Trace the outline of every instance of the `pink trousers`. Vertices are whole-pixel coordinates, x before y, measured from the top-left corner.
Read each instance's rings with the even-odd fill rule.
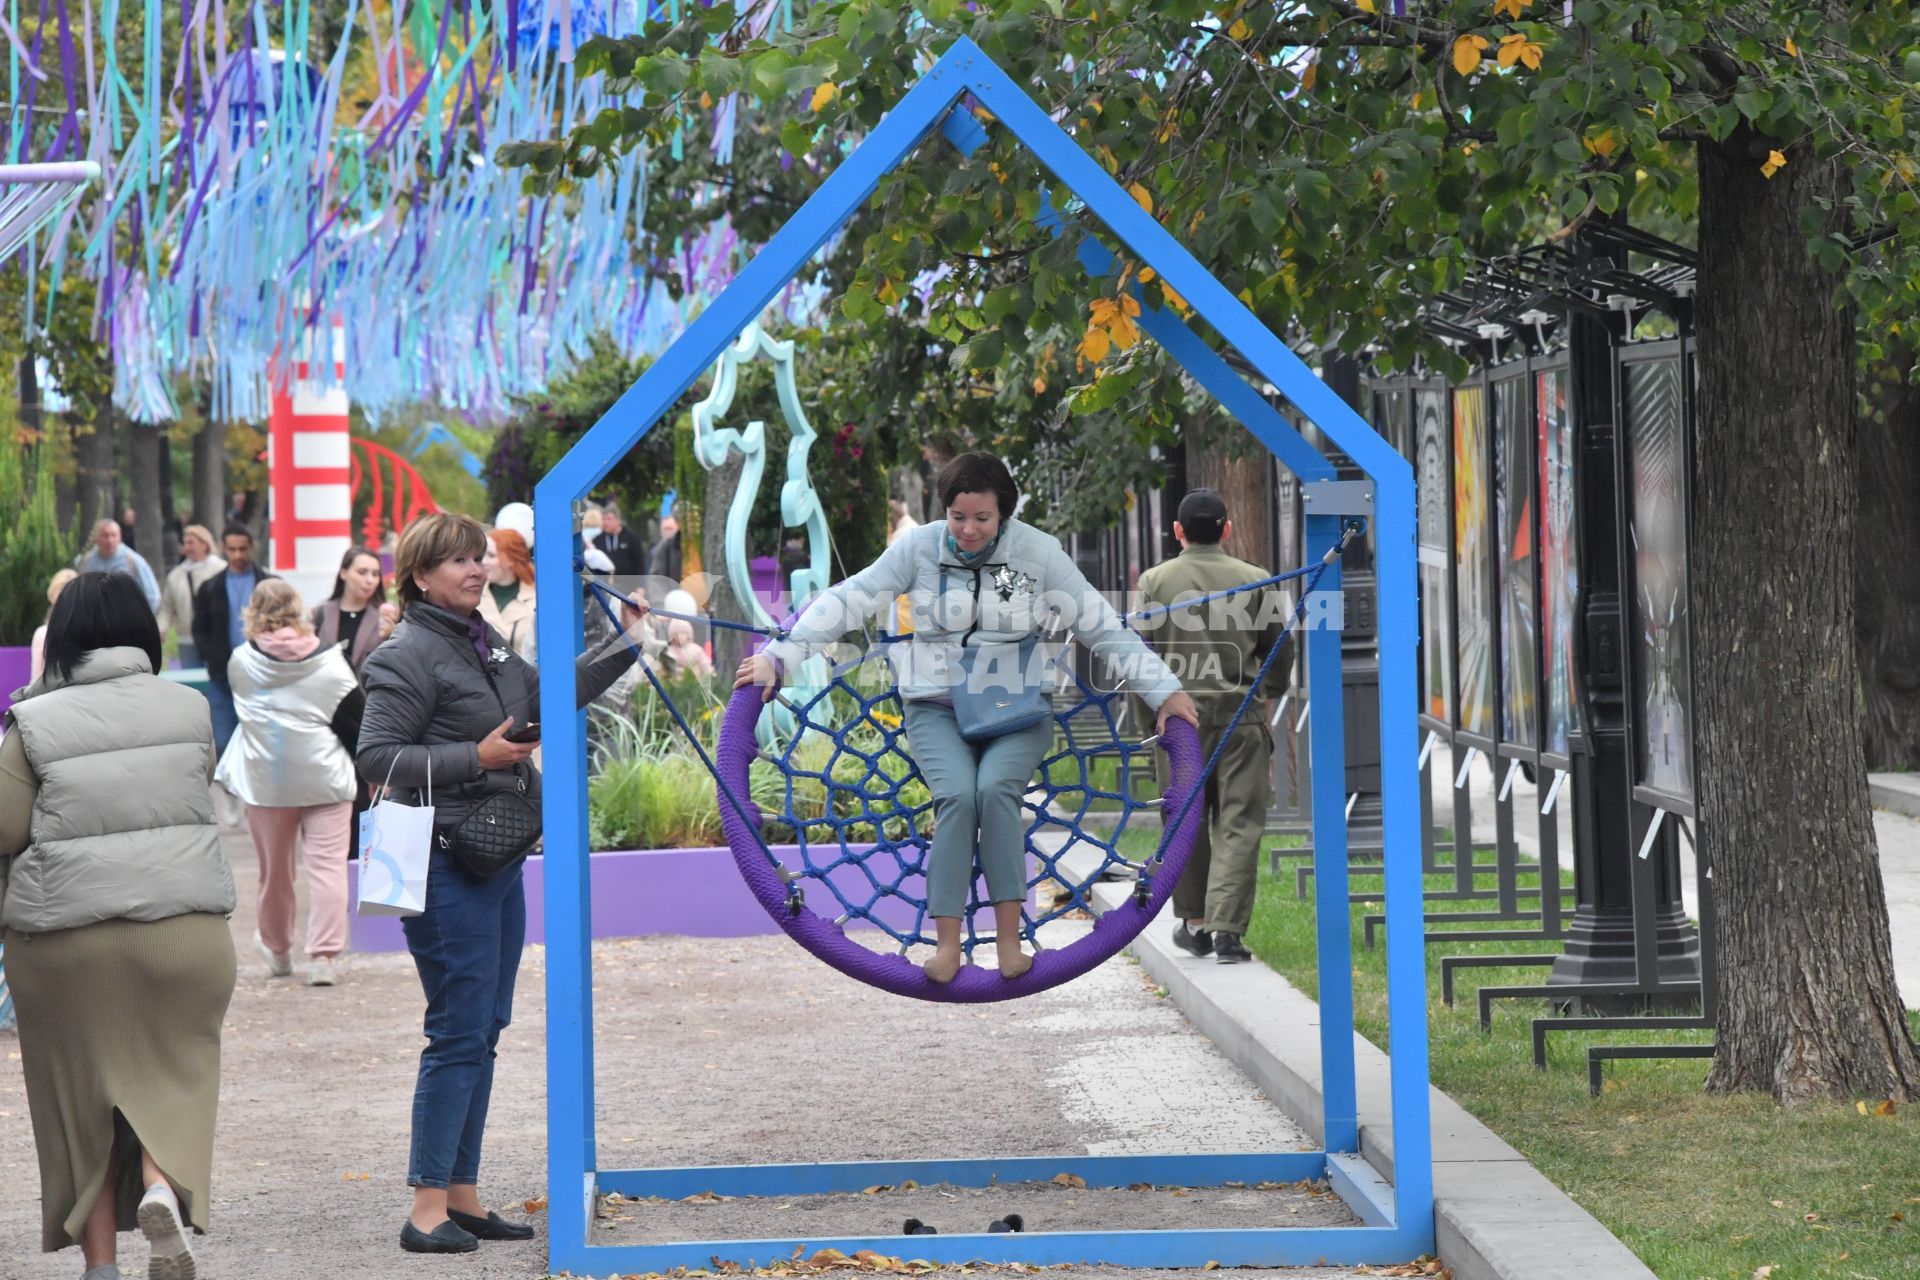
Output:
[[[292,950],[295,907],[294,865],[298,845],[305,865],[309,899],[306,946],[308,956],[337,956],[345,949],[348,929],[348,865],[352,801],[343,802],[305,807],[247,807],[247,818],[259,864],[258,928],[263,942],[276,954],[286,955]]]

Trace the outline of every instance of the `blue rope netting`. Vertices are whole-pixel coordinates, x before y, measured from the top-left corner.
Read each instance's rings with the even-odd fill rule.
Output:
[[[795,730],[772,748],[757,750],[744,787],[734,787],[652,670],[642,661],[646,678],[715,782],[726,825],[748,833],[753,847],[734,849],[744,873],[763,858],[785,886],[785,903],[762,901],[776,918],[815,915],[841,934],[851,924],[869,925],[900,953],[934,942],[923,890],[933,801],[906,744],[901,704],[883,655],[885,645],[912,637],[867,635],[861,651],[831,668],[827,680],[802,702],[777,694],[794,716]],[[1142,771],[1152,778],[1158,738],[1128,739],[1124,692],[1095,690],[1055,649],[1056,700],[1073,699],[1054,716],[1055,739],[1025,797],[1029,890],[1020,932],[1039,951],[1038,930],[1076,912],[1092,915],[1091,892],[1102,879],[1134,880],[1136,905],[1146,906],[1162,873],[1179,874],[1196,826],[1187,820],[1232,733],[1236,730],[1284,645],[1276,643],[1265,656],[1234,716],[1174,815],[1162,813],[1161,839],[1146,857],[1129,857],[1117,847],[1139,813],[1163,808],[1163,797],[1137,798],[1133,784]],[[1126,625],[1309,576],[1282,636],[1293,633],[1321,577],[1361,528],[1355,522],[1319,562],[1219,592],[1125,615]],[[991,906],[976,875],[970,891],[962,943],[967,952],[992,941]],[[785,627],[761,627],[655,609],[655,615],[775,638],[787,635]],[[586,575],[586,584],[618,632],[617,603],[632,603],[602,581]],[[883,984],[907,994],[943,999],[953,989],[901,979]],[[1100,776],[1099,763],[1115,761],[1111,784]],[[762,690],[747,687],[734,695],[759,700]],[[796,849],[783,857],[774,845],[790,842]]]

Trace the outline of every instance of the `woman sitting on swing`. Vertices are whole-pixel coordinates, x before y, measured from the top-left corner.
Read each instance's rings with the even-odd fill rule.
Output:
[[[812,600],[789,635],[740,663],[734,687],[760,683],[770,701],[782,675],[867,619],[887,614],[900,594],[908,595],[913,615],[912,639],[889,645],[912,756],[932,794],[935,824],[927,859],[928,909],[936,925],[936,953],[922,967],[932,982],[950,983],[963,962],[961,921],[973,875],[975,843],[994,912],[998,968],[1004,979],[1018,978],[1033,964],[1019,943],[1027,880],[1022,798],[1051,742],[1052,715],[1045,701],[1048,664],[1033,662],[1036,642],[1052,611],[1064,611],[1078,638],[1113,667],[1155,712],[1159,731],[1174,717],[1198,727],[1196,707],[1170,670],[1099,595],[1053,536],[1013,518],[1018,493],[1007,467],[993,455],[967,452],[943,466],[936,483],[947,520],[907,530],[871,565]]]

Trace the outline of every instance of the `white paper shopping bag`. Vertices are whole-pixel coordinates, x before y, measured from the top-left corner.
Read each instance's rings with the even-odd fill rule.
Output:
[[[383,785],[381,799],[361,815],[359,822],[358,912],[365,915],[416,916],[425,910],[429,862],[434,836],[430,780],[425,805],[410,806],[393,803]]]

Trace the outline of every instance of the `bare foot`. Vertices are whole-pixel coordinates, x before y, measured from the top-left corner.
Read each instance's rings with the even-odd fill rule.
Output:
[[[1002,948],[998,950],[999,971],[1003,979],[1011,980],[1021,976],[1030,970],[1033,964],[1033,958],[1022,951],[1017,942],[1010,948]]]
[[[945,985],[952,981],[962,963],[962,952],[957,947],[950,951],[943,949],[937,950],[934,956],[923,964],[923,971],[931,981],[939,985]]]

